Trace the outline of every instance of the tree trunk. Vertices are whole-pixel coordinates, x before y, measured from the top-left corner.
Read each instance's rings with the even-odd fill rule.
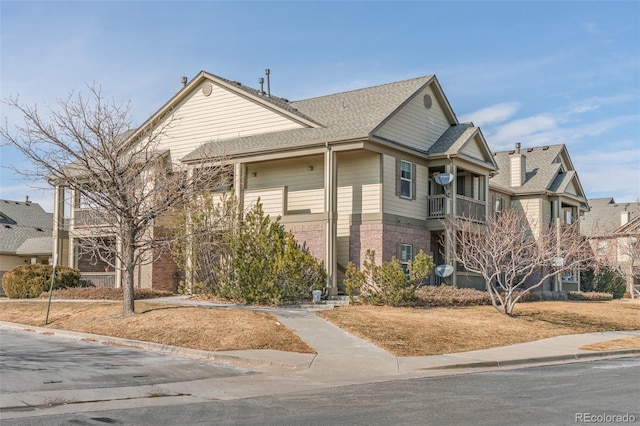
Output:
[[[132,244],[125,244],[123,246],[123,272],[122,276],[123,298],[123,316],[135,315],[134,294],[134,274],[135,270],[134,253]]]

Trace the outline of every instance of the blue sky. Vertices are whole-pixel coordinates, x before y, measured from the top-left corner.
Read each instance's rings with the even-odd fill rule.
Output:
[[[134,122],[141,123],[166,102],[180,86],[180,76],[193,77],[202,70],[255,87],[265,68],[271,68],[271,92],[291,101],[431,74],[436,74],[458,118],[480,125],[492,151],[507,150],[520,141],[524,147],[566,143],[588,198],[612,196],[619,202],[640,200],[640,1],[434,2],[309,2],[119,1],[19,2],[0,0],[1,38],[0,98],[17,94],[29,104],[48,105],[93,81],[102,85],[103,94],[120,101],[131,101]],[[11,165],[26,168],[31,166],[10,148],[1,147],[0,198],[23,200],[26,194],[52,212],[52,191],[38,189],[46,184],[26,182],[5,167]],[[19,123],[21,118],[3,104],[0,116],[10,124]]]

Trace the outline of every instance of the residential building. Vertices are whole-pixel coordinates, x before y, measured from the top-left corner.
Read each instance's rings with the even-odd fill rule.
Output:
[[[490,178],[490,202],[494,214],[498,214],[503,209],[510,207],[521,210],[525,214],[534,236],[539,236],[542,229],[550,224],[557,226],[574,223],[586,212],[588,207],[584,191],[565,145],[561,144],[537,147],[522,148],[520,143],[516,143],[514,150],[495,152],[494,158],[499,170]],[[580,287],[580,275],[578,270],[566,272],[544,283],[541,291],[577,291]]]
[[[0,281],[3,274],[17,266],[27,264],[50,264],[52,260],[52,229],[53,217],[52,213],[47,213],[39,204],[30,202],[27,197],[26,201],[0,200]],[[66,252],[66,245],[61,245],[62,250]]]
[[[627,292],[633,297],[640,297],[640,202],[634,202],[616,203],[612,197],[589,199],[590,211],[583,216],[581,225],[582,233],[590,239],[592,248],[597,258],[601,261],[620,271],[627,281]]]
[[[233,188],[245,208],[260,199],[267,214],[281,217],[281,222],[324,263],[328,274],[327,293],[342,293],[344,272],[349,261],[361,264],[367,249],[375,250],[378,262],[395,256],[406,262],[422,250],[433,255],[437,264],[447,263],[452,249],[442,242],[443,220],[452,215],[465,215],[482,224],[490,213],[489,194],[489,176],[497,170],[497,165],[480,129],[472,124],[459,122],[436,77],[431,75],[393,83],[293,102],[206,72],[201,72],[189,82],[140,128],[173,119],[158,148],[168,152],[174,167],[194,168],[210,157],[222,157],[233,166]],[[138,287],[156,287],[175,281],[175,269],[155,263],[138,268]],[[82,208],[79,198],[72,194],[69,235],[71,248],[86,228],[81,221]],[[448,280],[449,284],[483,286],[482,280],[462,271],[456,271]],[[64,214],[64,187],[56,187],[54,234],[60,227]],[[84,269],[77,251],[70,250],[68,264]],[[118,286],[118,271],[91,271],[95,274],[106,275]],[[449,173],[451,182],[440,186],[437,176]],[[63,239],[59,236],[53,250],[60,253]]]
[[[210,158],[222,158],[232,166],[232,187],[245,209],[260,199],[266,213],[280,220],[324,264],[328,274],[327,293],[342,294],[344,273],[349,261],[361,266],[367,249],[375,250],[378,263],[395,256],[403,262],[409,261],[421,250],[433,256],[436,265],[453,263],[451,254],[456,241],[444,241],[444,222],[458,216],[482,225],[489,216],[511,206],[523,210],[536,236],[544,225],[574,223],[588,209],[585,195],[565,145],[522,148],[518,142],[514,150],[492,153],[480,129],[471,123],[460,123],[434,75],[292,102],[264,91],[262,85],[256,89],[203,71],[185,85],[132,135],[171,120],[158,148],[176,169],[195,170]],[[72,248],[86,232],[102,232],[97,228],[84,222],[82,199],[72,192],[69,232],[65,232],[65,187],[57,186],[54,214],[54,253],[63,253],[67,237]],[[147,265],[138,266],[136,286],[176,289],[178,271],[167,255]],[[68,264],[82,269],[84,279],[99,285],[119,286],[120,272],[95,259],[90,262],[74,249],[62,256]],[[430,282],[483,289],[487,286],[481,277],[456,267],[448,278],[432,276]],[[542,290],[563,291],[580,289],[579,271],[570,271],[545,283]]]

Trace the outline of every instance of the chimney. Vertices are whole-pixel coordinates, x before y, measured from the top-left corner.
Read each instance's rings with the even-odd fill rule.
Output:
[[[628,223],[630,218],[630,212],[628,211],[622,211],[620,215],[620,226],[622,226]]]
[[[510,187],[520,187],[524,183],[526,174],[526,157],[521,152],[521,143],[515,143],[515,151],[510,157]]]
[[[267,82],[267,97],[271,97],[270,86],[270,69],[265,69],[265,73]]]

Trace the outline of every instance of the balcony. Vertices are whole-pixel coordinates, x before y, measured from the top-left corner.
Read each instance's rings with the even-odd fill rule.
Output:
[[[486,202],[467,197],[460,195],[456,195],[453,199],[454,209],[456,216],[473,220],[479,222],[486,222]],[[447,204],[450,199],[444,195],[434,195],[432,196],[427,196],[427,220],[438,219],[444,219],[448,213]]]
[[[105,214],[98,212],[94,209],[82,208],[75,208],[73,214],[74,214],[73,223],[73,227],[77,229],[80,228],[89,228],[112,225],[115,221],[109,221]]]
[[[81,272],[80,283],[81,287],[111,288],[115,288],[115,272]]]
[[[486,222],[486,202],[459,195],[457,195],[455,199],[455,208],[456,216],[473,220],[480,222]]]

